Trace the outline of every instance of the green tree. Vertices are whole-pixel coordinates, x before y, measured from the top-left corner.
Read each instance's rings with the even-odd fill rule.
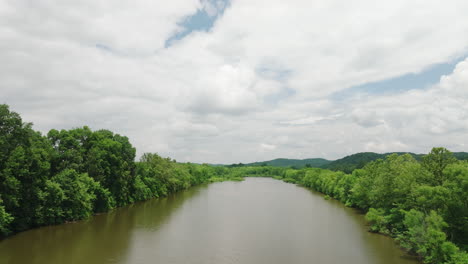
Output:
[[[449,225],[447,231],[451,240],[468,248],[468,161],[461,161],[459,162],[448,165],[444,171],[444,173],[446,180],[443,186],[447,191],[444,199],[446,202],[443,206],[441,205],[438,207],[445,208],[444,217]]]
[[[94,180],[85,173],[81,174],[71,169],[67,169],[54,176],[51,179],[53,183],[57,183],[60,188],[63,192],[63,199],[61,202],[60,207],[63,211],[63,217],[65,221],[88,218],[93,212],[93,207],[96,196],[93,191],[95,186]],[[59,195],[53,194],[57,197]]]
[[[134,187],[135,191],[133,195],[134,199],[137,201],[141,201],[149,199],[155,197],[155,196],[150,188],[146,185],[144,181],[142,180],[140,175],[137,175],[135,179]]]
[[[445,179],[444,173],[444,169],[450,164],[454,163],[457,161],[452,152],[442,147],[433,148],[430,153],[424,156],[422,160],[422,166],[427,170],[432,173],[433,177],[435,178],[431,181],[432,185],[442,185]]]
[[[412,209],[405,214],[404,224],[407,229],[403,236],[400,236],[401,244],[408,249],[417,253],[424,257],[425,262],[430,263],[444,263],[450,260],[450,258],[457,250],[456,246],[446,240],[446,235],[442,230],[448,225],[444,222],[443,218],[434,211],[431,211],[427,216],[422,212]]]
[[[46,139],[38,132],[33,131],[30,123],[23,123],[18,113],[10,112],[7,106],[0,104],[0,193],[4,202],[5,210],[15,218],[11,225],[13,230],[17,231],[26,229],[37,224],[37,217],[35,213],[40,206],[39,194],[49,176],[50,166],[50,158],[51,148]]]
[[[89,151],[90,145],[89,139],[93,132],[86,126],[82,128],[77,128],[70,130],[64,130],[58,131],[53,129],[48,132],[47,136],[54,150],[54,155],[52,156],[51,173],[54,175],[66,169],[73,169],[79,172],[86,172],[86,166],[85,161],[87,152]]]
[[[120,206],[127,204],[133,201],[132,196],[135,178],[135,149],[130,143],[127,137],[124,137],[106,130],[101,130],[93,133],[90,138],[90,147],[87,153],[86,160],[86,166],[88,174],[94,179],[101,183],[102,186],[110,191],[115,200],[117,205]]]
[[[63,201],[67,198],[66,197],[65,193],[60,184],[54,181],[48,180],[47,179],[44,189],[40,191],[39,196],[40,201],[42,206],[37,210],[36,214],[38,217],[38,224],[42,225],[53,224],[59,224],[65,222],[65,217],[63,205]]]
[[[381,209],[378,209],[370,208],[365,217],[367,221],[371,224],[370,229],[374,232],[380,232],[385,234],[389,234],[390,232],[388,228],[390,222],[388,218],[389,218],[386,214],[385,210]]]
[[[384,160],[379,160],[372,162],[367,165],[363,169],[356,172],[357,181],[352,191],[354,199],[359,207],[367,209],[371,207],[378,208],[382,208],[388,210],[392,208],[397,204],[401,205],[406,203],[408,197],[416,182],[416,178],[420,170],[420,166],[416,160],[411,156],[407,154],[399,156],[393,153]]]

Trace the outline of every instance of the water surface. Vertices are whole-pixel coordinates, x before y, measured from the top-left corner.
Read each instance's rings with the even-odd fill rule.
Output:
[[[414,264],[419,263],[403,253],[391,238],[367,232],[363,216],[335,201],[324,200],[322,196],[298,186],[267,178],[248,178],[243,182],[225,182],[196,187],[161,199],[156,199],[126,207],[79,222],[30,230],[0,241],[0,264],[32,264],[36,263],[59,264],[103,264],[107,263],[130,264],[148,263],[181,264],[227,264],[231,263],[248,264],[306,264]]]

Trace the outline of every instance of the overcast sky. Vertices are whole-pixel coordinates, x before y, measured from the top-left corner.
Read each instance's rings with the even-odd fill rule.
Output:
[[[154,152],[182,161],[220,163],[252,162],[281,157],[292,158],[308,158],[319,157],[334,159],[353,153],[367,151],[379,152],[408,151],[426,153],[434,146],[444,146],[453,151],[468,151],[468,0],[398,0],[386,1],[364,0],[267,0],[113,0],[0,0],[0,103],[6,103],[26,121],[34,123],[34,128],[45,133],[52,128],[67,129],[87,125],[94,129],[106,129],[128,136],[140,155],[145,152]]]

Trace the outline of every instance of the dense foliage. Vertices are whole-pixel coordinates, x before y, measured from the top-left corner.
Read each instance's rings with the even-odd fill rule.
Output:
[[[18,114],[10,111],[7,105],[0,105],[0,236],[38,226],[56,224],[86,218],[95,213],[102,212],[137,201],[163,196],[205,182],[231,179],[239,180],[241,175],[250,174],[245,169],[231,170],[222,167],[218,168],[206,165],[182,164],[155,154],[144,154],[139,162],[135,162],[135,150],[127,138],[107,130],[92,131],[87,127],[58,131],[53,129],[45,136],[33,130],[30,124],[24,123]]]
[[[135,150],[127,138],[107,130],[92,131],[87,127],[59,131],[51,130],[45,136],[33,130],[30,123],[24,123],[18,114],[10,111],[7,105],[0,105],[0,235],[9,234],[37,226],[55,224],[87,218],[93,214],[108,211],[114,208],[138,201],[164,196],[203,183],[228,180],[241,180],[245,177],[271,177],[302,185],[323,193],[348,205],[364,210],[372,231],[387,234],[396,238],[403,247],[418,255],[427,263],[468,264],[468,226],[468,161],[457,160],[465,157],[463,153],[454,154],[443,148],[434,148],[428,155],[386,154],[380,158],[370,153],[345,159],[344,164],[359,164],[351,173],[306,167],[301,169],[267,166],[238,166],[226,167],[181,163],[149,153],[144,154],[139,161],[135,162]]]
[[[468,162],[456,160],[450,152],[442,148],[434,148],[429,154],[424,156],[420,162],[408,154],[400,155],[394,154],[367,164],[364,168],[355,170],[350,174],[316,168],[297,170],[290,169],[285,171],[281,178],[287,182],[297,183],[323,193],[353,207],[359,208],[365,211],[372,231],[379,232],[393,236],[406,248],[411,252],[418,254],[427,263],[468,264],[468,255],[465,251],[468,247]]]

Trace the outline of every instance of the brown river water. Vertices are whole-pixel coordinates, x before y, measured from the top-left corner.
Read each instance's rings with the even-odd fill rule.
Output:
[[[242,182],[223,182],[200,186],[159,199],[155,199],[125,207],[78,222],[39,228],[23,232],[0,241],[0,264],[95,264],[117,263],[122,264],[156,263],[167,264],[307,264],[415,264],[419,262],[405,254],[391,238],[367,232],[367,227],[363,216],[333,200],[325,200],[323,196],[301,187],[268,178],[247,178]]]

